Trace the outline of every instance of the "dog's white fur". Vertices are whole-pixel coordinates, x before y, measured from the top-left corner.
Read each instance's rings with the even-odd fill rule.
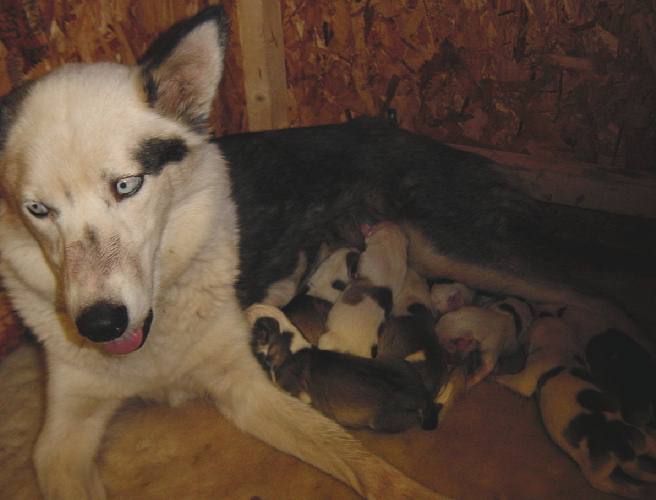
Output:
[[[364,449],[339,426],[273,386],[250,352],[248,326],[233,289],[238,267],[236,215],[225,164],[217,147],[177,119],[180,89],[191,90],[195,98],[187,105],[197,114],[207,114],[220,78],[223,53],[217,49],[219,24],[207,20],[180,40],[168,59],[174,68],[158,67],[154,72],[161,93],[155,108],[149,107],[143,94],[140,69],[111,64],[67,65],[32,84],[6,140],[0,168],[0,270],[15,307],[45,347],[48,367],[47,416],[33,456],[40,486],[47,499],[105,498],[94,459],[108,419],[125,399],[135,396],[182,399],[188,395],[210,395],[219,410],[243,430],[326,471],[367,497],[426,498],[434,495]],[[154,319],[148,340],[141,349],[123,356],[110,356],[78,334],[73,320],[85,306],[98,301],[118,301],[128,307],[130,321],[127,332],[141,325],[152,307]],[[184,138],[190,151],[180,163],[165,167],[159,175],[147,175],[140,192],[117,203],[110,195],[111,181],[138,173],[141,169],[130,154],[140,139],[173,136]],[[34,200],[51,207],[51,216],[41,219],[30,216],[22,203]],[[88,242],[89,226],[95,233],[96,247]]]

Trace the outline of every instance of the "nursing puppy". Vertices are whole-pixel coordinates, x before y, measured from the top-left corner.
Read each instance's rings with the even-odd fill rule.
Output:
[[[348,285],[328,314],[327,323],[328,332],[321,337],[318,344],[321,349],[345,352],[364,357],[376,357],[378,335],[383,324],[390,314],[395,300],[403,287],[407,266],[407,239],[398,225],[388,222],[383,222],[372,227],[365,240],[366,247],[360,258],[358,268],[358,278]]]
[[[263,305],[253,305],[246,312],[252,327],[254,351],[272,378],[287,392],[312,406],[330,418],[347,427],[356,428],[369,428],[376,431],[398,432],[420,424],[426,431],[436,428],[438,411],[418,374],[407,362],[400,360],[371,360],[346,354],[312,348],[305,342],[300,333],[277,309]]]
[[[409,268],[402,288],[392,310],[392,315],[385,322],[380,330],[378,340],[377,357],[383,359],[403,359],[412,363],[413,367],[421,373],[424,382],[431,394],[435,395],[440,388],[446,376],[446,361],[441,348],[433,332],[434,320],[431,310],[431,300],[427,281],[416,273],[413,269]]]
[[[135,68],[115,64],[67,65],[6,95],[0,104],[0,274],[18,313],[45,346],[49,373],[47,414],[35,451],[35,467],[44,495],[53,498],[102,498],[104,490],[93,460],[111,415],[127,398],[167,393],[209,396],[235,425],[274,446],[320,468],[368,497],[424,498],[432,494],[359,446],[340,426],[273,386],[251,353],[250,330],[242,309],[263,300],[273,285],[295,273],[302,253],[312,268],[322,242],[346,220],[391,220],[401,225],[408,240],[408,261],[423,277],[448,277],[476,289],[526,297],[536,302],[562,303],[600,312],[653,354],[653,347],[618,307],[562,281],[561,258],[538,233],[535,204],[512,188],[488,160],[446,146],[378,120],[358,119],[345,124],[236,135],[213,141],[206,123],[221,75],[227,29],[223,16],[213,7],[177,25],[157,40]]]
[[[529,303],[517,298],[509,297],[502,300],[495,301],[485,307],[467,306],[442,316],[434,328],[440,342],[449,353],[458,355],[464,359],[473,351],[480,351],[481,365],[467,377],[468,386],[473,386],[482,380],[494,370],[500,360],[504,360],[506,370],[517,372],[523,367],[524,357],[521,348],[521,337],[533,319],[533,310]]]
[[[351,248],[338,248],[319,264],[318,268],[312,274],[302,292],[296,296],[283,307],[283,312],[289,319],[313,345],[317,345],[321,336],[327,331],[328,313],[341,294],[356,276],[360,256],[359,252]]]

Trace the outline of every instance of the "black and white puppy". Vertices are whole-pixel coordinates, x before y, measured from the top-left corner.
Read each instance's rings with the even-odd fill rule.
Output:
[[[592,486],[603,491],[629,497],[641,497],[645,481],[656,482],[656,441],[637,427],[629,424],[622,416],[619,400],[611,393],[601,388],[585,364],[575,329],[560,317],[543,317],[534,321],[526,335],[527,356],[526,367],[520,373],[496,376],[496,381],[527,397],[535,394],[544,426],[552,440],[578,464],[583,474]],[[596,355],[600,351],[593,346]]]
[[[321,349],[345,352],[364,357],[373,357],[377,352],[378,333],[391,312],[395,299],[401,291],[405,278],[407,267],[407,239],[399,226],[389,222],[381,222],[373,227],[365,239],[366,247],[360,258],[358,270],[358,278],[348,285],[331,310],[327,319],[328,332],[321,337],[318,344]]]
[[[343,247],[332,251],[317,267],[308,280],[305,288],[283,307],[283,311],[289,319],[313,345],[317,345],[321,336],[327,331],[327,325],[328,313],[341,294],[357,275],[360,253],[353,248]]]

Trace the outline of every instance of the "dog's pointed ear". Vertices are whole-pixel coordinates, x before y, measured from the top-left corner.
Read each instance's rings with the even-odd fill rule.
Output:
[[[222,76],[225,51],[229,29],[227,18],[222,7],[212,6],[202,11],[193,17],[179,22],[163,33],[153,42],[139,62],[141,81],[145,96],[149,104],[162,114],[183,122],[200,132],[205,132],[212,103]]]

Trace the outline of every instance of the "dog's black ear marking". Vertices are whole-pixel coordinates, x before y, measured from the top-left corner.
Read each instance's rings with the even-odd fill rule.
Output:
[[[222,75],[225,50],[229,28],[227,18],[221,6],[211,6],[189,19],[184,20],[176,24],[157,38],[146,51],[140,62],[143,91],[147,102],[160,113],[183,122],[198,132],[205,132],[212,102]]]
[[[166,164],[173,162],[178,162],[184,159],[188,152],[188,147],[184,140],[180,138],[150,138],[142,141],[134,153],[134,159],[142,165],[144,174],[151,174],[155,175],[159,174]]]

